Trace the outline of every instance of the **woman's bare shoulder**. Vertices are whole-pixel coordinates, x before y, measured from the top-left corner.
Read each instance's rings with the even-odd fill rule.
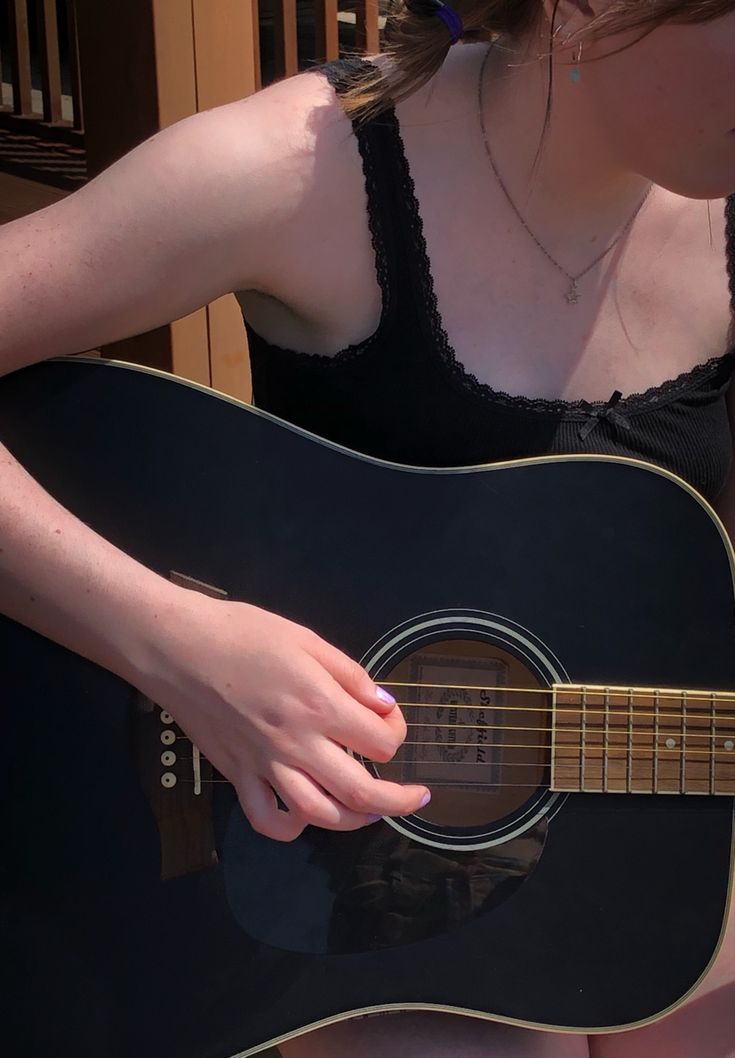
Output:
[[[322,224],[333,224],[349,191],[344,171],[354,163],[351,128],[326,78],[316,70],[275,84],[251,97],[189,117],[153,136],[78,191],[51,207],[0,228],[0,309],[4,322],[0,348],[0,372],[50,356],[91,348],[171,322],[229,291],[247,288],[269,290],[276,282],[287,292],[306,259],[307,243]]]
[[[289,259],[301,249],[313,253],[315,239],[341,230],[341,224],[356,210],[364,211],[364,190],[358,146],[352,128],[334,89],[323,72],[316,69],[279,82],[249,98],[222,110],[222,118],[229,122],[233,136],[239,136],[241,129],[260,138],[258,150],[264,178],[258,194],[267,202],[270,221],[269,262],[263,257],[264,279],[282,280]],[[243,143],[240,148],[248,158],[247,165],[253,164],[251,147]]]

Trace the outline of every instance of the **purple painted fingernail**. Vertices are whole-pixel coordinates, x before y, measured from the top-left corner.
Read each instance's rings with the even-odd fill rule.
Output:
[[[380,700],[386,704],[392,705],[396,705],[396,700],[391,694],[381,687],[377,687],[377,696]]]
[[[381,815],[369,815],[367,818],[367,822],[370,824],[375,823],[379,821],[383,818]]]
[[[422,808],[426,806],[430,802],[431,798],[431,793],[427,792],[421,802],[420,807]]]

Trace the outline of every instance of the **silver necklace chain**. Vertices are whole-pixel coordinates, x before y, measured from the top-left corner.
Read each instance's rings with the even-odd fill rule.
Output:
[[[480,123],[487,155],[498,182],[514,212],[536,244],[557,269],[563,273],[570,282],[570,286],[564,296],[569,304],[575,304],[581,298],[577,282],[613,249],[630,227],[648,198],[654,186],[652,183],[633,214],[610,245],[604,250],[581,272],[574,277],[548,252],[528,226],[517,208],[504,183],[495,164],[489,144],[484,119],[482,103],[482,92],[485,68],[494,46],[495,42],[491,43],[483,60],[478,81],[478,104]]]

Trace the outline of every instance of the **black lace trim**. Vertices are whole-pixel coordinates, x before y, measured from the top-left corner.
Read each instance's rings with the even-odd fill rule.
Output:
[[[431,339],[452,380],[464,390],[483,400],[522,411],[587,418],[591,410],[605,408],[606,401],[548,399],[509,394],[482,382],[459,361],[449,341],[439,310],[416,192],[408,161],[402,146],[397,160],[407,216],[417,251],[416,262],[421,296],[428,306]],[[727,352],[644,391],[623,396],[616,406],[625,408],[626,414],[640,414],[674,400],[683,393],[696,388],[726,365],[735,371],[735,345]],[[729,218],[727,264],[731,280],[732,303],[735,307],[735,195],[728,199]]]
[[[731,307],[733,319],[733,323],[735,327],[735,192],[727,197],[725,206],[726,228],[727,270],[729,278],[729,286],[731,298]]]

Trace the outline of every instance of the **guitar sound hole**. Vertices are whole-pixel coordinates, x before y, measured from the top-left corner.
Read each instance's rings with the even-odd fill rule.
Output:
[[[440,640],[410,653],[380,678],[396,697],[407,721],[407,738],[391,763],[370,766],[382,777],[393,781],[426,784],[433,791],[431,803],[417,815],[436,826],[460,828],[489,825],[518,811],[542,787],[549,786],[551,693],[517,657],[488,640]]]

